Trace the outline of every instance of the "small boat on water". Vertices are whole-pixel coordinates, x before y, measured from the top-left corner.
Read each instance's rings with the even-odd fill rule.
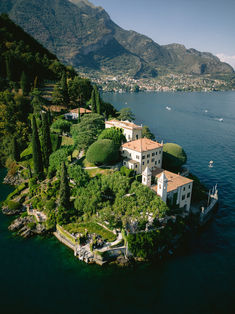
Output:
[[[208,112],[207,108],[206,110],[204,110],[205,113],[209,113]]]
[[[170,111],[171,109],[172,108],[168,106],[164,107],[166,108],[166,110]]]
[[[223,118],[217,118],[214,120],[220,121],[218,122],[223,122],[224,121]]]
[[[213,167],[213,163],[215,163],[211,160],[210,162],[209,160],[209,164],[208,167],[211,168]]]

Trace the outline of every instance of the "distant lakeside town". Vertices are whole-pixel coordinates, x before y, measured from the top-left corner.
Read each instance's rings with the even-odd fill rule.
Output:
[[[231,75],[218,76],[204,75],[203,76],[186,74],[167,74],[159,76],[155,78],[132,78],[121,74],[116,76],[108,75],[80,73],[82,77],[89,77],[92,82],[98,85],[100,89],[104,92],[113,92],[117,93],[130,92],[137,92],[142,91],[151,92],[155,91],[159,92],[178,91],[202,91],[207,92],[214,91],[218,91],[235,90],[235,86],[234,77],[231,77]]]

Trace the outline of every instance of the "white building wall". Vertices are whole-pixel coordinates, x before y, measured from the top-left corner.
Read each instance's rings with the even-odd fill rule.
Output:
[[[180,187],[179,189],[180,191],[178,192],[179,208],[181,208],[185,207],[185,208],[188,212],[190,209],[192,193],[192,188],[193,184],[192,182]]]

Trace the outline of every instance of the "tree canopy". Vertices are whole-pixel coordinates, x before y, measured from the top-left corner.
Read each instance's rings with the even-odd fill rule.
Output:
[[[163,147],[163,168],[166,169],[174,171],[179,171],[183,165],[187,162],[187,156],[185,152],[181,146],[177,144],[173,143],[165,143]]]
[[[112,164],[118,161],[119,157],[119,148],[112,140],[106,139],[102,139],[93,143],[89,148],[86,155],[86,158],[89,162],[100,165],[105,164]]]
[[[107,128],[103,130],[101,134],[100,134],[98,138],[99,140],[104,139],[108,139],[112,140],[119,148],[121,145],[121,144],[126,142],[126,138],[123,133],[123,130],[120,128],[110,127],[112,128]]]
[[[152,140],[155,140],[155,136],[150,130],[148,126],[143,126],[142,131],[142,135],[143,139],[144,137]]]
[[[80,149],[84,149],[87,150],[87,149],[90,145],[96,141],[99,135],[105,127],[104,120],[103,116],[99,115],[95,113],[91,113],[86,115],[85,115],[81,118],[81,122],[72,126],[71,130],[72,136],[75,141],[75,145]]]
[[[131,122],[135,120],[135,116],[131,110],[130,108],[122,108],[119,112],[118,119],[123,121],[127,121],[126,120]]]

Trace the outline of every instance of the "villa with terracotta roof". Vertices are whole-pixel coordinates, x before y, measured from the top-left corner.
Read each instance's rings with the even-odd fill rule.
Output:
[[[157,168],[152,171],[147,167],[142,174],[142,183],[150,187],[156,194],[160,196],[163,201],[172,207],[184,208],[187,212],[190,210],[192,191],[193,184],[193,180],[187,178],[169,171],[162,169]],[[157,184],[151,185],[152,180],[152,176],[156,178]]]
[[[139,126],[133,123],[128,121],[111,120],[105,122],[105,128],[108,128],[115,127],[123,129],[123,132],[128,142],[140,139],[142,136],[142,126]]]
[[[80,113],[81,117],[82,115],[91,113],[92,111],[88,109],[84,108],[77,108],[72,110],[71,110],[63,116],[65,116],[65,119],[70,120],[74,120],[78,119],[79,113],[79,109],[80,109]]]
[[[130,169],[135,170],[137,174],[141,174],[147,166],[152,170],[156,168],[156,167],[161,168],[162,166],[163,147],[163,143],[159,143],[146,138],[140,138],[140,139],[133,141],[125,143],[121,146],[121,152],[123,159],[123,165]]]

